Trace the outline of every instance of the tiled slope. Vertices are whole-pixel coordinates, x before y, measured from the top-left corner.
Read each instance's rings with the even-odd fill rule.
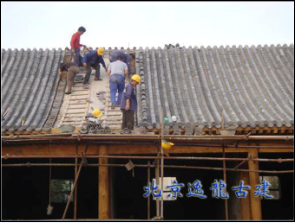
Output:
[[[161,108],[164,107],[164,114],[169,120],[169,125],[174,125],[171,118],[174,114],[178,119],[175,125],[181,127],[189,126],[193,128],[197,126],[221,128],[221,112],[224,108],[225,127],[265,127],[284,126],[291,127],[294,123],[294,45],[271,46],[246,47],[199,47],[160,49],[140,48],[137,54],[137,72],[141,75],[143,80],[137,89],[139,105],[138,118],[139,124],[150,128],[160,128],[160,120]]]
[[[59,65],[62,59],[63,53],[62,49],[54,50],[41,50],[31,49],[25,50],[9,50],[1,50],[1,57],[2,61],[1,72],[2,108],[1,106],[2,123],[1,127],[2,131],[40,131],[43,127],[51,110],[56,93],[59,78],[58,71]],[[3,119],[3,114],[6,114],[4,120]]]

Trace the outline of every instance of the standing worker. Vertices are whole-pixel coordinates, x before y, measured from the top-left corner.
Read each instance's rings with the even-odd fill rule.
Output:
[[[91,67],[95,69],[96,70],[95,77],[95,81],[99,81],[103,80],[100,77],[100,65],[101,63],[104,68],[107,73],[107,70],[106,65],[103,58],[104,50],[104,49],[105,48],[101,47],[97,49],[99,50],[92,50],[87,53],[83,58],[83,66],[86,67],[86,73],[85,77],[84,82],[83,84],[85,85],[89,83],[89,79],[91,74]]]
[[[116,105],[117,106],[120,106],[121,99],[123,91],[124,91],[125,83],[125,78],[128,73],[128,69],[126,63],[122,62],[122,57],[120,56],[118,56],[116,61],[109,64],[109,67],[108,74],[110,78],[109,79],[110,90],[111,102],[112,103],[111,108],[114,109]],[[118,91],[118,98],[116,102],[116,94]]]
[[[121,107],[120,107],[123,114],[122,127],[124,131],[124,133],[131,133],[131,129],[132,131],[134,127],[134,113],[137,112],[137,100],[136,96],[135,91],[136,86],[140,83],[141,79],[142,78],[138,75],[136,74],[131,77],[131,81],[126,87],[123,94],[121,103]]]
[[[71,94],[73,85],[74,85],[74,76],[79,73],[80,70],[76,63],[72,62],[65,62],[67,63],[62,63],[60,67],[60,77],[62,77],[63,72],[66,71],[67,71],[66,79],[67,81],[67,89],[65,93],[66,94]]]
[[[82,66],[82,56],[80,54],[80,47],[82,47],[86,48],[86,46],[82,44],[80,44],[80,36],[84,34],[86,31],[86,30],[83,26],[79,27],[78,31],[74,34],[73,35],[71,39],[70,46],[71,44],[71,50],[72,58],[74,58],[74,62],[79,66]]]
[[[116,61],[118,56],[120,56],[121,57],[123,62],[126,63],[126,64],[128,68],[128,75],[131,75],[132,71],[131,70],[131,62],[132,58],[131,58],[132,56],[135,60],[135,55],[133,54],[127,54],[123,51],[119,51],[120,50],[116,51],[112,51],[109,56],[110,63],[111,62],[112,62]]]

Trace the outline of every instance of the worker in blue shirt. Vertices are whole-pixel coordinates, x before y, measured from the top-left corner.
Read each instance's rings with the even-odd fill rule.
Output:
[[[122,123],[122,128],[124,131],[124,133],[131,133],[131,129],[132,131],[134,127],[134,115],[136,111],[137,113],[137,100],[136,96],[135,91],[136,86],[140,83],[141,79],[142,78],[138,75],[136,74],[131,77],[131,82],[126,86],[122,96],[121,105],[120,107],[123,114]]]
[[[91,67],[95,69],[96,71],[95,75],[95,79],[96,81],[101,80],[99,81],[103,80],[100,78],[100,65],[101,63],[104,68],[107,73],[107,70],[106,65],[103,58],[104,50],[104,49],[105,48],[101,47],[97,50],[92,50],[87,53],[83,58],[83,66],[86,67],[86,73],[83,84],[85,85],[89,83],[89,80],[91,72]]]
[[[120,50],[116,51],[112,51],[109,56],[110,63],[111,62],[112,62],[116,61],[118,56],[120,56],[121,57],[123,62],[127,64],[128,70],[128,76],[131,75],[132,71],[131,73],[131,62],[132,58],[131,57],[135,58],[135,55],[133,54],[127,54],[123,51],[119,51]]]

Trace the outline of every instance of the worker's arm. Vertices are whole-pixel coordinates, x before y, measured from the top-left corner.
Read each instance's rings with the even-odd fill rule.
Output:
[[[125,109],[127,112],[130,108],[130,99],[128,99],[130,98],[126,99],[126,105]]]
[[[107,73],[107,70],[105,62],[102,56],[99,56],[99,63],[101,63]]]
[[[127,85],[126,88],[126,90],[124,96],[126,99],[126,105],[125,109],[127,112],[130,108],[130,101],[132,93],[132,87],[131,85]]]
[[[128,74],[128,68],[126,64],[125,63],[126,66],[125,67],[124,72],[125,78]]]
[[[63,72],[68,70],[66,68],[66,63],[62,63],[60,66],[60,70],[59,73],[61,76]]]
[[[108,70],[107,73],[109,77],[111,74],[111,64],[109,64]]]
[[[124,62],[127,64],[128,70],[128,74],[131,74],[131,56],[127,54],[125,54],[125,58]]]

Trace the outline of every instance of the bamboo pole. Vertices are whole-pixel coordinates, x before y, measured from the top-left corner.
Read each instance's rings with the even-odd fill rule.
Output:
[[[34,163],[36,164],[28,163],[25,163],[21,164],[2,164],[2,167],[32,167],[43,166],[47,166],[68,167],[75,167],[75,164],[69,164],[59,163],[51,164],[43,163],[45,164],[39,163]],[[272,170],[274,171],[260,170],[239,169],[230,168],[226,168],[226,171],[243,172],[265,173],[274,174],[285,174],[294,173],[294,170],[286,170],[280,171]],[[164,168],[179,169],[191,169],[206,170],[219,171],[223,171],[223,168],[213,167],[192,166],[186,166],[168,165],[164,165]],[[110,166],[108,167],[124,167],[125,169],[125,164],[87,164],[87,167]],[[135,167],[142,168],[147,168],[148,166],[146,165],[134,165]],[[149,166],[152,167],[150,168],[155,168],[158,166],[154,165]]]
[[[171,156],[169,157],[165,157],[165,159],[172,160],[198,160],[219,161],[224,161],[222,160],[229,161],[251,161],[249,160],[260,162],[276,162],[280,163],[287,162],[294,162],[294,159],[280,159],[282,158],[277,159],[273,159],[255,158],[233,158],[205,157],[175,157]],[[85,157],[88,158],[101,158],[122,159],[140,159],[138,160],[147,159],[155,159],[157,160],[162,158],[159,156],[127,156],[121,155],[123,156],[109,155],[95,155],[89,154]],[[12,159],[16,158],[18,159],[25,158],[23,159],[32,158],[80,158],[83,156],[79,155],[66,155],[62,156],[57,156],[59,157],[53,156],[4,156],[1,158],[6,159]]]
[[[85,159],[85,158],[86,157],[82,158],[78,171],[75,177],[75,181],[72,189],[71,192],[70,196],[69,196],[67,204],[63,214],[62,219],[64,220],[68,210],[70,203],[72,197],[77,184],[81,169],[84,163]],[[85,150],[83,154],[86,154],[87,153],[88,145],[86,145]]]

